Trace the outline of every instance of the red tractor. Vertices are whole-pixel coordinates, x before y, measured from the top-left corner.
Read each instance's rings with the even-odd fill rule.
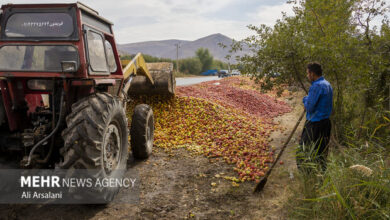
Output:
[[[128,156],[128,123],[125,112],[131,93],[173,95],[175,87],[175,80],[171,72],[149,71],[140,53],[123,68],[116,45],[111,22],[103,18],[94,10],[80,3],[73,4],[8,4],[2,6],[0,46],[0,149],[7,158],[18,162],[21,168],[99,169],[98,177],[123,176]],[[152,152],[154,128],[153,110],[147,105],[142,104],[135,107],[130,130],[131,148],[134,158],[146,159]]]

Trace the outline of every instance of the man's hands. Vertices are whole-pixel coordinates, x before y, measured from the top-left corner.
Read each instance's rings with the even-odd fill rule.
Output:
[[[307,104],[305,104],[308,98],[308,96],[307,96],[303,97],[304,110],[306,111],[306,107],[304,106]]]
[[[304,105],[307,100],[308,96],[304,96],[306,97],[303,97],[303,103]]]

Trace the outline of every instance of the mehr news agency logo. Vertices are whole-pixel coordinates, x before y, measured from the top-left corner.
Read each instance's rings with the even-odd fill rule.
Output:
[[[20,187],[23,189],[27,188],[28,189],[38,189],[68,188],[100,188],[104,187],[117,188],[134,188],[136,183],[137,178],[95,178],[60,178],[60,176],[20,176]],[[21,199],[63,199],[62,191],[53,193],[54,192],[23,191],[21,195]]]

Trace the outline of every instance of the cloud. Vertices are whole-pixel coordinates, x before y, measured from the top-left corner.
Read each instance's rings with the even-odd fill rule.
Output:
[[[274,25],[277,20],[282,18],[282,12],[284,12],[288,15],[286,16],[290,16],[294,15],[293,10],[293,5],[285,3],[278,5],[260,6],[256,12],[257,13],[252,13],[251,12],[250,17],[257,22],[257,23],[253,25],[264,24],[270,26]]]
[[[137,25],[120,29],[121,30],[116,31],[116,34],[126,41],[136,42],[137,41],[152,40],[169,39],[175,39],[192,40],[200,38],[210,34],[217,33],[221,33],[226,34],[230,36],[238,36],[242,31],[246,31],[247,28],[243,24],[235,22],[216,20],[212,21],[194,16],[188,16],[185,18],[174,21],[176,22],[167,22],[155,23],[147,25]]]
[[[118,36],[119,42],[134,42],[150,40],[173,39],[193,40],[205,36],[216,33],[221,33],[237,39],[242,39],[252,34],[250,30],[245,27],[249,24],[256,24],[264,23],[268,25],[273,25],[277,19],[282,17],[281,10],[292,12],[292,7],[287,4],[268,6],[261,6],[261,3],[258,3],[258,10],[252,14],[245,11],[241,11],[240,18],[246,18],[246,20],[233,16],[217,16],[216,11],[225,10],[228,14],[227,6],[238,2],[231,0],[216,0],[212,1],[206,0],[187,0],[187,2],[171,0],[167,0],[163,4],[156,6],[152,4],[148,5],[149,9],[144,11],[140,8],[137,9],[142,11],[149,16],[153,16],[157,22],[147,24],[134,22],[129,26],[125,27],[120,23],[121,28],[115,30]],[[115,23],[119,23],[124,20],[119,18]],[[136,14],[132,16],[142,16]],[[143,2],[141,7],[144,7]]]
[[[281,18],[281,11],[291,11],[289,5],[282,2],[273,0],[196,0],[146,0],[142,1],[136,0],[117,0],[113,1],[101,0],[83,0],[83,3],[98,11],[101,15],[114,23],[114,30],[116,37],[117,43],[126,43],[155,40],[174,39],[192,40],[212,34],[217,33],[221,33],[236,39],[242,39],[252,34],[250,30],[245,27],[249,24],[257,25],[261,23],[271,25],[275,22],[277,18]],[[74,0],[39,0],[40,3],[76,2]],[[22,3],[31,3],[31,1],[25,0],[12,0],[13,4]]]

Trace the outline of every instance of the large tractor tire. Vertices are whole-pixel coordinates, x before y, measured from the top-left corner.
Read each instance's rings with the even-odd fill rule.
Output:
[[[134,112],[132,119],[130,132],[131,138],[131,145],[132,151],[134,158],[139,159],[147,159],[151,155],[153,146],[154,134],[154,119],[153,112],[151,107],[145,104],[140,104],[135,107]]]
[[[61,133],[64,140],[64,146],[60,152],[64,160],[60,164],[60,168],[72,170],[77,169],[82,169],[91,170],[93,178],[122,178],[126,169],[128,154],[128,135],[127,120],[124,108],[120,100],[107,93],[97,93],[79,101],[72,106],[72,112],[66,118],[67,128]],[[90,193],[95,195],[105,203],[112,201],[120,188],[102,188],[95,192]]]

